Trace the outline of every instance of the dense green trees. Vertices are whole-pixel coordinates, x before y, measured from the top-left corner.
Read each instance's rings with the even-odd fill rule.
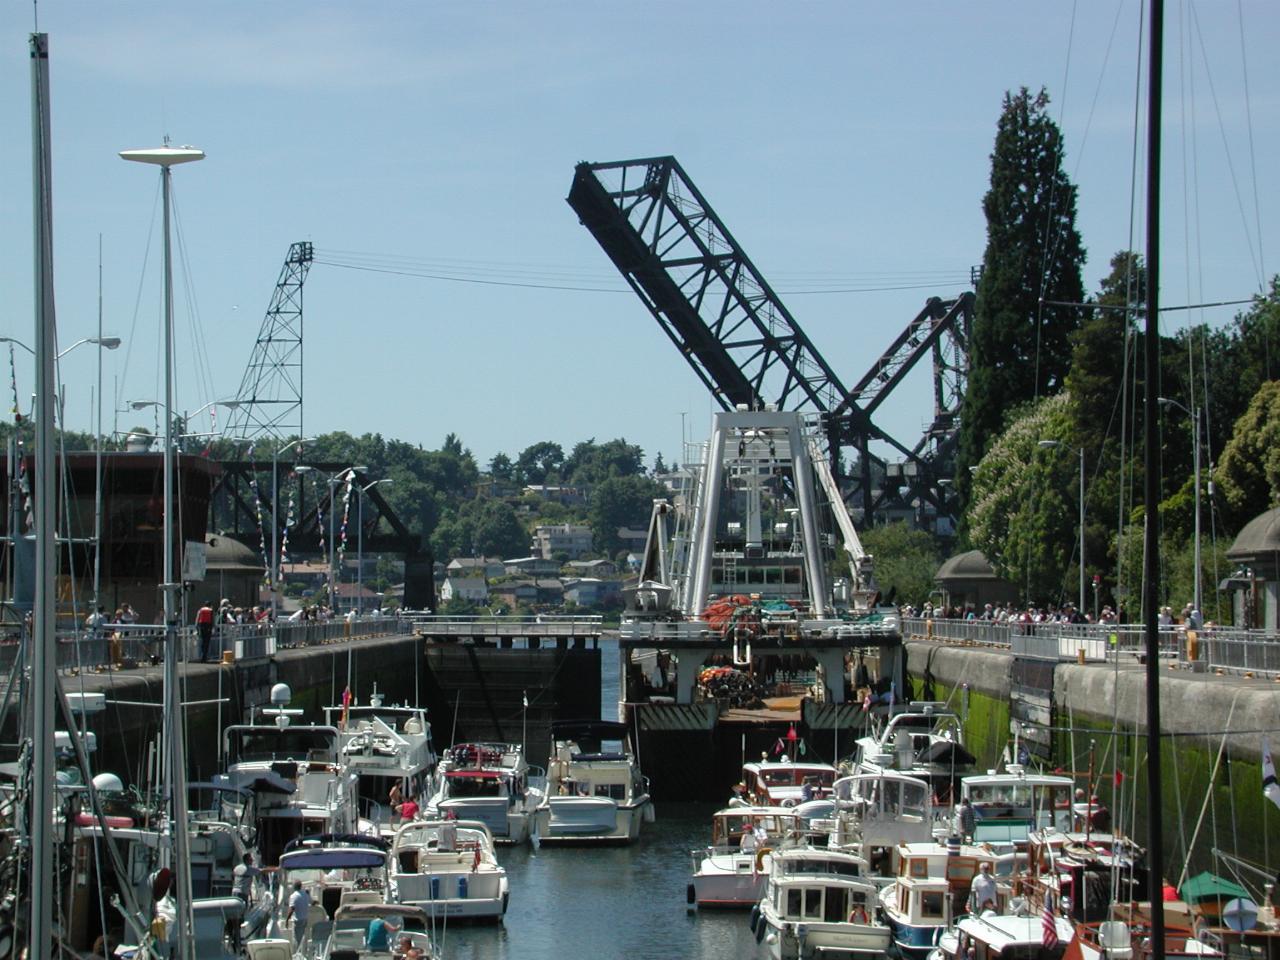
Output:
[[[1006,414],[1026,401],[1056,393],[1063,386],[1071,361],[1071,336],[1079,325],[1083,286],[1080,273],[1086,254],[1075,226],[1076,190],[1062,170],[1063,148],[1060,131],[1047,112],[1049,97],[1043,90],[1032,96],[1025,87],[1017,94],[1006,94],[992,157],[990,188],[982,201],[989,234],[977,293],[969,349],[969,380],[963,404],[956,484],[964,496],[969,490],[969,467],[978,463],[1004,427]]]
[[[941,560],[938,541],[925,531],[911,529],[906,523],[896,522],[866,530],[860,536],[864,550],[873,557],[876,582],[883,596],[887,598],[892,594],[897,602],[921,604],[934,589],[934,575]],[[845,568],[838,574],[847,576],[849,571]]]
[[[655,498],[667,496],[667,491],[663,486],[641,475],[609,477],[596,486],[592,492],[588,514],[588,521],[592,529],[595,550],[605,556],[612,556],[622,548],[617,534],[618,528],[646,529],[652,512],[652,502]]]

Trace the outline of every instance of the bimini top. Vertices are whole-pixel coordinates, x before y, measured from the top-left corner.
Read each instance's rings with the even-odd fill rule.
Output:
[[[553,721],[551,726],[554,739],[570,739],[579,741],[585,738],[604,739],[626,739],[630,729],[627,724],[615,721],[597,720],[573,720],[569,721]]]
[[[374,869],[383,867],[387,864],[388,852],[375,847],[357,846],[346,846],[330,847],[319,846],[294,850],[281,855],[279,859],[279,867],[282,871],[305,870],[315,870],[326,871],[334,869]]]

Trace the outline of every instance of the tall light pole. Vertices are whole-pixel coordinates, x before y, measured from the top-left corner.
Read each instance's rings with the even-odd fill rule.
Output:
[[[1079,577],[1077,613],[1083,618],[1086,607],[1085,541],[1085,449],[1081,446],[1078,450],[1079,460],[1079,541],[1078,545],[1079,553]],[[1042,449],[1066,447],[1065,442],[1054,440],[1039,440],[1038,445]]]
[[[1194,572],[1193,605],[1198,615],[1203,617],[1201,582],[1201,476],[1200,455],[1201,447],[1200,424],[1200,406],[1191,411],[1185,406],[1172,398],[1158,397],[1158,404],[1167,407],[1175,407],[1191,417],[1193,425],[1193,468],[1195,489],[1194,494]]]
[[[389,484],[394,481],[390,478],[383,478],[369,483],[359,488],[358,513],[358,550],[357,573],[357,615],[361,615],[363,611],[362,583],[363,579],[363,506],[364,494],[372,487],[383,484]]]
[[[270,581],[271,597],[271,620],[275,622],[277,611],[277,599],[279,590],[280,568],[280,532],[278,524],[278,463],[279,455],[301,444],[313,442],[315,438],[304,438],[300,437],[274,450],[272,460],[272,507],[271,511],[272,533],[272,555],[271,560],[272,568]]]
[[[192,958],[193,927],[191,909],[191,887],[183,723],[181,704],[178,633],[176,619],[178,583],[175,566],[174,524],[173,389],[173,301],[170,223],[172,165],[203,160],[204,152],[191,147],[170,147],[167,142],[162,148],[121,151],[122,159],[156,165],[161,169],[163,216],[165,435],[163,455],[164,497],[163,591],[165,628],[165,670],[164,707],[171,844],[171,869],[176,878],[177,912],[177,940],[182,960]]]

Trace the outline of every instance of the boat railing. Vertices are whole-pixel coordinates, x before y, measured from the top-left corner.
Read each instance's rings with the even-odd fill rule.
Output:
[[[1065,662],[1123,663],[1140,661],[1146,654],[1145,625],[1111,623],[1077,624],[1051,622],[1029,623],[975,619],[909,618],[903,620],[903,636],[908,639],[922,639],[954,644],[983,646],[1009,650],[1018,656]],[[1280,634],[1270,631],[1208,625],[1197,630],[1178,624],[1159,628],[1160,658],[1196,671],[1280,676]]]

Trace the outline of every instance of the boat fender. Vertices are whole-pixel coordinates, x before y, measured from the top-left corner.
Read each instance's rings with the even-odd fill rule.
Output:
[[[935,947],[938,946],[944,927],[940,925],[935,927],[930,939],[930,944]]]
[[[0,958],[6,960],[13,955],[14,939],[14,930],[11,924],[0,924]]]
[[[768,924],[761,918],[757,923],[755,931],[755,940],[758,945],[763,941]]]
[[[757,851],[754,863],[754,872],[758,874],[762,868],[764,857],[770,853],[773,848],[766,846],[761,848]]]
[[[752,932],[755,933],[760,922],[760,906],[758,902],[752,906],[749,921],[749,925]]]

